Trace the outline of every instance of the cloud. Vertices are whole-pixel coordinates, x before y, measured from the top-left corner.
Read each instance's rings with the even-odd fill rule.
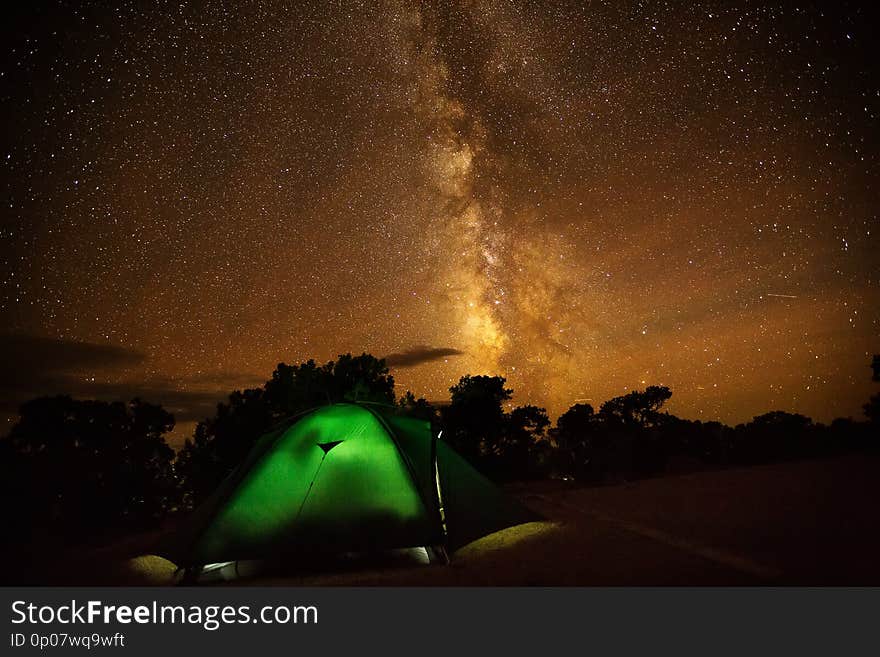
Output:
[[[116,369],[139,365],[146,359],[141,352],[116,345],[91,343],[20,334],[0,333],[0,386],[28,386],[71,372],[85,372],[92,369]]]
[[[30,390],[11,397],[5,396],[0,405],[0,411],[8,413],[16,413],[22,402],[35,397],[63,394],[82,399],[95,399],[107,401],[126,401],[136,398],[149,402],[162,405],[166,410],[174,414],[176,422],[200,420],[213,415],[218,402],[223,400],[231,390],[197,391],[183,390],[133,382],[108,383],[102,382],[85,382],[72,377],[59,377],[46,388]]]
[[[19,334],[0,334],[0,415],[7,415],[7,421],[13,421],[22,402],[36,397],[63,394],[79,398],[111,401],[138,398],[161,405],[174,415],[178,423],[201,420],[214,414],[217,403],[224,400],[232,390],[261,385],[266,378],[254,375],[230,372],[211,372],[173,378],[163,377],[141,378],[146,358],[143,353],[117,345],[92,343]]]
[[[411,367],[450,356],[462,355],[464,352],[457,349],[444,347],[434,347],[427,345],[418,345],[401,352],[397,352],[386,355],[384,359],[389,367],[404,368]]]

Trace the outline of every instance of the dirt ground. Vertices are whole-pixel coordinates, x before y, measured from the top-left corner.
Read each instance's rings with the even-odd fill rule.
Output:
[[[518,486],[511,491],[548,520],[519,526],[485,537],[454,553],[449,566],[356,565],[334,571],[294,575],[251,577],[228,583],[236,585],[361,586],[612,585],[880,585],[880,525],[877,505],[880,495],[880,456],[860,454],[837,458],[679,475],[601,487],[578,487],[557,481]],[[119,561],[93,556],[76,567],[75,584],[173,584],[174,565],[155,556]]]
[[[880,459],[875,455],[850,455],[842,458],[772,465],[659,478],[614,486],[583,488],[536,485],[520,488],[521,499],[548,518],[548,522],[519,526],[487,537],[458,551],[450,566],[379,570],[293,578],[257,580],[260,584],[382,585],[880,585],[880,525]]]

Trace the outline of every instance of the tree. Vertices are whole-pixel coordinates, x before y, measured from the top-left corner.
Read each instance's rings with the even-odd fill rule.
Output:
[[[192,438],[186,440],[178,455],[177,469],[181,476],[185,499],[188,506],[194,505],[214,490],[219,484],[246,456],[260,436],[268,431],[275,421],[276,415],[272,409],[264,389],[260,388],[232,392],[227,402],[218,404],[215,416],[204,420],[197,425]]]
[[[663,419],[659,409],[673,396],[670,389],[664,386],[650,386],[643,391],[634,391],[607,401],[600,406],[600,414],[605,421],[616,422],[629,426],[636,426],[644,428],[658,426]]]
[[[40,529],[68,534],[84,534],[94,529],[117,526],[144,527],[157,520],[176,503],[176,490],[172,462],[175,454],[164,439],[174,426],[174,417],[160,407],[134,399],[130,403],[74,400],[69,395],[34,399],[22,405],[19,420],[4,440],[5,464],[4,507],[18,518],[24,533]]]
[[[601,430],[599,418],[590,404],[575,404],[557,419],[556,427],[551,431],[551,437],[555,442],[558,450],[560,464],[564,472],[580,479],[585,479],[589,478],[597,460],[598,440]]]
[[[336,361],[330,361],[320,367],[312,359],[298,365],[278,364],[270,379],[264,386],[265,400],[274,416],[279,419],[320,405],[345,401],[366,401],[390,404],[395,404],[394,381],[384,361],[365,353],[354,357],[350,353],[340,355]]]
[[[609,469],[623,474],[628,473],[641,476],[653,474],[664,469],[666,465],[667,453],[662,429],[673,417],[659,411],[672,394],[669,388],[664,386],[649,386],[643,391],[634,391],[607,401],[600,407],[599,413],[603,428],[607,435],[609,455]]]
[[[433,423],[439,421],[439,414],[437,408],[423,397],[416,398],[414,394],[408,390],[398,401],[397,407],[400,414],[419,419],[428,421]]]
[[[699,420],[690,420],[669,416],[663,425],[664,443],[670,455],[678,455],[693,459],[697,459],[705,463],[726,464],[729,460],[731,429],[719,422],[715,421],[703,422]]]
[[[756,463],[780,460],[805,456],[814,451],[812,437],[814,427],[811,418],[799,414],[780,411],[772,411],[759,416],[755,416],[750,423],[736,426],[733,449],[738,460],[748,463]]]
[[[343,401],[367,401],[392,405],[395,403],[394,380],[387,367],[384,359],[378,359],[368,354],[364,353],[356,357],[349,354],[340,355],[335,363],[331,361],[328,365],[332,372],[330,379],[331,397],[334,402]]]
[[[496,479],[518,479],[535,477],[544,470],[548,460],[550,444],[546,439],[546,430],[550,423],[545,409],[530,405],[514,408],[509,414],[504,411],[504,404],[511,399],[513,390],[505,388],[506,379],[498,376],[466,375],[450,388],[451,400],[449,405],[441,409],[443,436],[459,453],[485,474]]]
[[[505,428],[505,413],[502,404],[512,398],[512,390],[504,387],[506,379],[502,377],[481,375],[477,376],[466,375],[450,388],[451,398],[450,405],[441,410],[444,429],[444,439],[451,444],[454,449],[476,466],[485,468],[489,456],[494,450]]]
[[[496,470],[501,478],[512,479],[530,479],[540,475],[547,465],[550,444],[546,439],[546,429],[551,424],[545,409],[532,405],[527,405],[515,408],[506,416],[506,426],[493,450],[497,461]]]

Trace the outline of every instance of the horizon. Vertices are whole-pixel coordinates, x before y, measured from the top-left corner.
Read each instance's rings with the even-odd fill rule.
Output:
[[[175,426],[168,434],[168,444],[176,450],[181,449],[185,441],[191,437],[198,424],[214,416],[218,404],[227,402],[231,393],[248,389],[262,389],[271,378],[271,374],[262,379],[255,376],[247,378],[250,384],[223,391],[196,391],[174,390],[161,386],[139,385],[130,382],[114,387],[105,388],[103,393],[90,395],[86,392],[94,381],[82,380],[77,382],[80,387],[79,395],[63,388],[22,396],[21,402],[40,397],[69,396],[75,399],[93,399],[101,401],[127,403],[135,398],[161,406],[175,417]],[[769,408],[748,417],[731,421],[715,417],[689,417],[675,411],[675,390],[671,390],[672,396],[664,407],[664,412],[687,421],[717,422],[729,427],[746,424],[761,415],[775,411],[804,415],[814,423],[828,425],[838,419],[867,422],[864,410],[857,416],[836,416],[828,418],[818,418],[802,413],[795,409]],[[410,365],[410,353],[389,354],[381,359],[394,379],[394,395],[399,401],[409,391],[436,408],[449,405],[450,399],[426,399],[417,392],[400,385],[394,367],[404,369]],[[604,399],[580,398],[572,400],[557,412],[550,408],[540,407],[547,411],[551,424],[555,425],[560,415],[577,404],[589,404],[597,411],[604,402],[616,397],[654,385],[664,385],[656,382],[645,382],[641,387],[628,388]],[[18,419],[17,408],[13,411],[7,399],[4,406],[6,429],[2,435],[6,435]],[[508,411],[515,407],[530,405],[529,400],[518,398],[515,388],[511,399],[502,403]],[[82,343],[67,343],[68,348],[88,350],[107,346]],[[0,345],[4,338],[22,338],[22,336],[0,335]],[[398,359],[405,364],[396,366],[387,364],[389,360],[393,363]],[[322,366],[326,361],[306,358]],[[16,364],[12,359],[6,359],[7,366]],[[467,373],[455,380],[453,384],[472,373]],[[499,376],[503,375],[485,374],[485,376]],[[68,378],[67,385],[74,385]],[[128,395],[123,391],[129,386]],[[865,368],[871,370],[870,362]]]

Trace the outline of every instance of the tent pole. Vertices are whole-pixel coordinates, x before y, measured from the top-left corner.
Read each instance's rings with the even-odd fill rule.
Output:
[[[303,508],[309,497],[314,484],[326,458],[328,452],[324,452],[321,460],[310,483],[306,493],[296,515],[294,522],[298,520]]]
[[[447,528],[439,472],[439,464],[437,444],[442,434],[442,429],[435,435],[433,429],[433,422],[430,427],[431,433],[431,457],[433,466],[432,471],[434,482],[435,501],[442,538],[442,543],[438,546],[434,546],[434,551],[439,555],[441,563],[448,565],[450,560],[445,548],[447,536]]]

